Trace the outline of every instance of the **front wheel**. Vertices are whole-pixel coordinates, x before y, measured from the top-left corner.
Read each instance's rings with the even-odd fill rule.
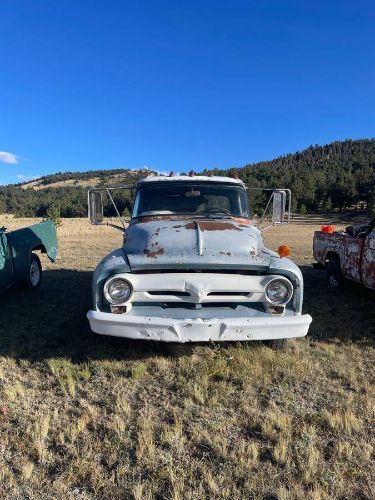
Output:
[[[28,273],[26,277],[21,284],[24,288],[32,290],[37,289],[40,285],[42,281],[42,268],[41,263],[39,258],[36,254],[32,253],[30,257],[29,268]]]
[[[286,348],[287,344],[287,339],[272,339],[274,340],[270,340],[266,341],[266,345],[267,345],[274,350],[283,350]]]

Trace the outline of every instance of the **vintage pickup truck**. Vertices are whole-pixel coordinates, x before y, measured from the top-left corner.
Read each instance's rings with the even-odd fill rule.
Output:
[[[230,177],[176,176],[150,176],[138,182],[131,221],[125,232],[123,246],[103,258],[93,275],[93,310],[87,312],[92,331],[100,334],[131,338],[183,343],[188,342],[268,340],[274,348],[284,347],[287,338],[306,336],[311,320],[309,314],[302,315],[303,281],[301,270],[290,260],[264,247],[260,230],[253,226],[250,219],[247,192],[242,181]],[[88,192],[90,223],[103,224],[103,203],[100,188]],[[286,191],[276,190],[271,195],[274,223],[281,223],[285,216]],[[106,191],[112,201],[111,190]]]
[[[348,279],[364,285],[366,287],[375,290],[375,219],[370,223],[350,226],[344,231],[328,233],[321,231],[315,232],[313,240],[313,255],[318,264],[326,268],[329,286],[334,289],[340,288],[344,282],[344,279]]]
[[[56,229],[53,221],[45,221],[40,223],[13,231],[7,233],[6,228],[0,228],[0,292],[10,287],[15,284],[20,283],[31,289],[35,289],[41,284],[42,278],[42,267],[38,255],[34,252],[39,251],[46,253],[53,263],[57,257],[57,244]]]

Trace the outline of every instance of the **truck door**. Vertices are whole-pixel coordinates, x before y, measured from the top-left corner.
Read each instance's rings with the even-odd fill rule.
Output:
[[[374,227],[370,233],[367,236],[364,242],[362,257],[362,267],[361,271],[363,284],[368,288],[375,289],[375,228]]]
[[[342,272],[345,277],[357,282],[361,282],[360,266],[361,258],[362,246],[364,241],[364,237],[346,235],[344,239],[343,244],[343,254],[344,258],[342,264]]]
[[[9,246],[6,235],[0,230],[0,291],[11,285],[13,281],[13,268],[12,259]]]

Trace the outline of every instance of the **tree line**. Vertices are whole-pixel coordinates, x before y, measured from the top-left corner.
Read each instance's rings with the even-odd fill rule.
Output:
[[[232,175],[238,175],[246,184],[250,188],[289,188],[292,192],[292,199],[293,211],[340,211],[353,208],[373,210],[375,178],[375,139],[369,140],[349,140],[336,142],[323,146],[311,146],[303,151],[280,157],[270,161],[261,162],[240,168],[234,168],[229,171]],[[259,211],[264,202],[264,195],[250,194],[253,199],[254,210]],[[204,172],[222,175],[229,172],[222,170],[208,170]]]
[[[16,185],[0,186],[0,213],[11,213],[18,217],[46,217],[53,212],[54,218],[61,217],[87,217],[87,198],[88,188],[78,185],[81,180],[99,179],[95,187],[126,185],[135,185],[139,179],[149,174],[151,171],[140,170],[136,171],[121,169],[102,170],[83,172],[70,172],[53,174],[38,179],[38,186],[48,186],[41,189],[28,188],[26,183]],[[120,190],[113,192],[114,200],[121,213],[129,214],[132,208],[133,196],[133,190]],[[105,216],[116,216],[115,210],[109,198],[103,196]],[[74,180],[78,184],[55,187],[50,186],[61,181]]]
[[[266,161],[226,170],[214,169],[202,171],[202,174],[229,175],[239,176],[249,188],[249,197],[253,212],[261,213],[267,197],[260,191],[251,191],[251,188],[288,188],[292,190],[292,208],[294,212],[319,211],[340,211],[350,209],[367,209],[375,215],[375,139],[367,140],[349,140],[336,142],[323,146],[312,146],[300,152],[283,156],[270,161]],[[77,173],[73,172],[59,173],[43,177],[39,182],[46,187],[42,189],[22,188],[18,185],[0,186],[0,213],[6,212],[25,217],[46,216],[48,211],[60,212],[61,217],[83,217],[87,215],[87,188],[79,185],[80,180],[99,178],[98,185],[105,185],[109,178],[111,185],[133,183],[150,172],[117,169],[108,171],[100,170]],[[131,191],[115,191],[114,197],[120,211],[127,214],[131,211],[133,195]],[[116,213],[109,199],[105,199],[105,214],[112,217]],[[50,187],[53,183],[74,179],[78,185]]]

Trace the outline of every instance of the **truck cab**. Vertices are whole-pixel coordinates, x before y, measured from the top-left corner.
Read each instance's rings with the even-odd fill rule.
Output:
[[[38,256],[35,252],[40,251],[47,254],[53,263],[57,257],[57,244],[56,229],[53,221],[45,221],[31,226],[8,232],[5,227],[0,228],[0,292],[18,283],[24,284],[27,288],[34,289],[38,288],[42,280],[42,268],[40,260]]]
[[[170,342],[198,342],[252,340],[269,340],[276,346],[285,344],[285,338],[306,336],[311,320],[310,315],[302,315],[303,279],[299,268],[290,260],[266,248],[263,243],[261,232],[251,221],[247,193],[243,181],[227,177],[182,176],[150,176],[138,182],[131,220],[124,234],[123,246],[105,257],[99,264],[93,276],[93,309],[87,314],[92,330],[97,333],[122,337]],[[89,200],[90,221],[95,224],[103,222],[103,209],[100,195],[93,190]],[[277,217],[282,221],[282,210]]]
[[[371,222],[347,227],[345,231],[327,233],[323,231],[318,231],[314,233],[313,248],[314,259],[319,264],[327,269],[327,275],[329,286],[334,289],[341,287],[345,278],[363,285],[368,288],[375,290],[375,219]]]

